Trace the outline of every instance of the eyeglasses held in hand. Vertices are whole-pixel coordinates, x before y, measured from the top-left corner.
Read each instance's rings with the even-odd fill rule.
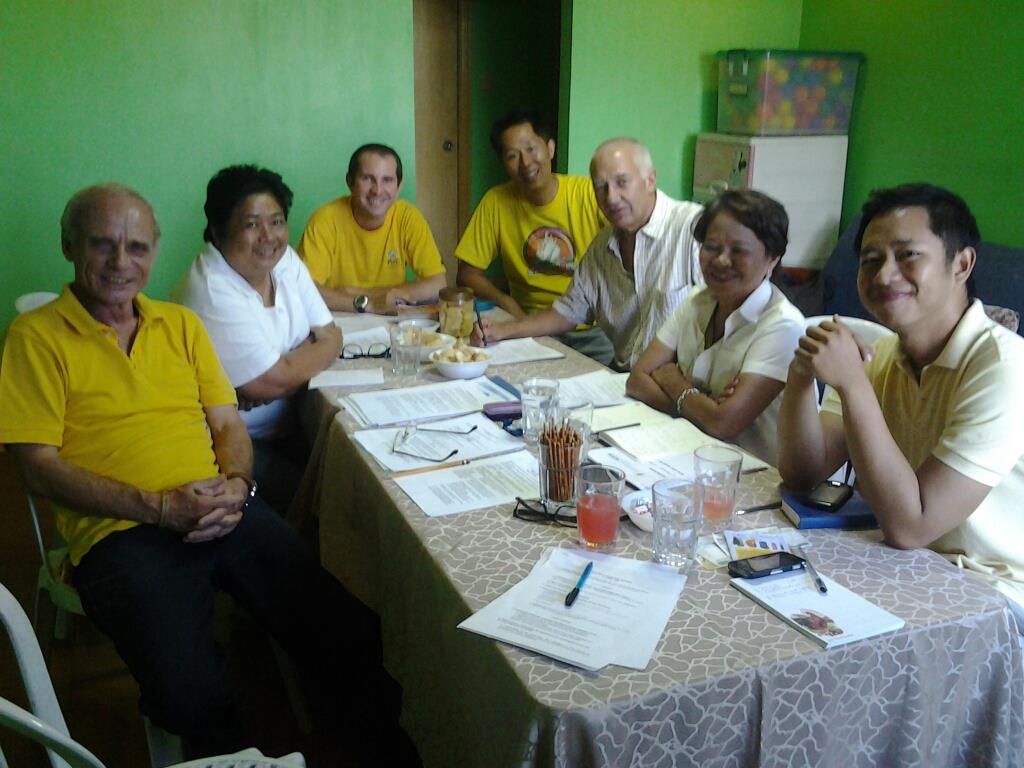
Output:
[[[390,347],[380,342],[375,342],[369,346],[365,352],[359,344],[347,344],[342,348],[341,359],[347,359],[372,358],[381,359],[390,357]]]
[[[566,527],[577,527],[577,518],[575,514],[565,513],[561,510],[575,510],[571,505],[558,505],[553,511],[549,511],[546,503],[542,501],[528,501],[516,496],[516,504],[513,510],[513,517],[528,522],[559,525]]]
[[[467,429],[459,428],[453,429],[449,428],[409,425],[396,433],[392,448],[392,453],[398,454],[433,462],[443,462],[458,453],[458,448],[454,449],[442,457],[424,455],[407,449],[407,444],[419,431],[464,435],[469,434],[477,429],[477,425],[472,425]]]

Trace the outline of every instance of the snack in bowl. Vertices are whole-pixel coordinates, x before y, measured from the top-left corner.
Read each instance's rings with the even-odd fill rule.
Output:
[[[455,338],[449,335],[430,331],[423,331],[421,338],[421,361],[426,362],[430,360],[430,356],[436,351],[448,349],[456,342]]]
[[[434,351],[430,357],[441,374],[447,378],[458,379],[475,378],[483,374],[489,364],[491,355],[483,349],[475,348],[467,345],[460,338],[451,349]]]

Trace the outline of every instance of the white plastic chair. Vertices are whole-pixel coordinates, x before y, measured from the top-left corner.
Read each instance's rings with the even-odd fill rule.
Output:
[[[71,738],[54,690],[40,649],[29,620],[21,606],[10,592],[0,583],[0,620],[8,634],[21,675],[29,703],[31,712],[0,696],[0,724],[44,746],[52,768],[105,768],[102,762],[86,748]],[[278,759],[268,758],[257,750],[251,749],[234,754],[200,759],[178,764],[175,768],[305,768],[305,762],[302,754],[294,753]],[[8,768],[8,763],[0,751],[0,768]]]
[[[19,296],[15,301],[15,307],[18,313],[22,314],[44,305],[58,298],[58,294],[51,292],[32,292]]]
[[[873,346],[876,341],[887,336],[894,335],[893,331],[878,323],[864,319],[844,316],[840,316],[840,321],[847,325],[865,341]],[[833,315],[819,315],[805,318],[805,329],[833,319]]]

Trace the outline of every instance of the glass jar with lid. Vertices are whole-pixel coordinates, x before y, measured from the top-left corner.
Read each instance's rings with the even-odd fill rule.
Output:
[[[467,341],[472,332],[475,319],[474,294],[471,289],[464,287],[446,287],[439,292],[438,310],[439,316],[439,332]]]

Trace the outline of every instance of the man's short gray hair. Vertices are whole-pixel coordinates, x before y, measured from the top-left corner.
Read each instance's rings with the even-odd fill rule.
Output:
[[[630,137],[617,137],[605,141],[595,149],[591,163],[604,150],[620,146],[629,148],[632,152],[636,164],[641,176],[646,177],[654,168],[649,148],[637,139]]]
[[[107,182],[87,187],[75,193],[67,203],[60,220],[62,242],[75,245],[81,236],[83,222],[93,206],[100,200],[108,196],[132,198],[142,203],[149,210],[154,226],[154,243],[160,239],[160,229],[152,206],[140,193],[125,185],[112,182]]]

